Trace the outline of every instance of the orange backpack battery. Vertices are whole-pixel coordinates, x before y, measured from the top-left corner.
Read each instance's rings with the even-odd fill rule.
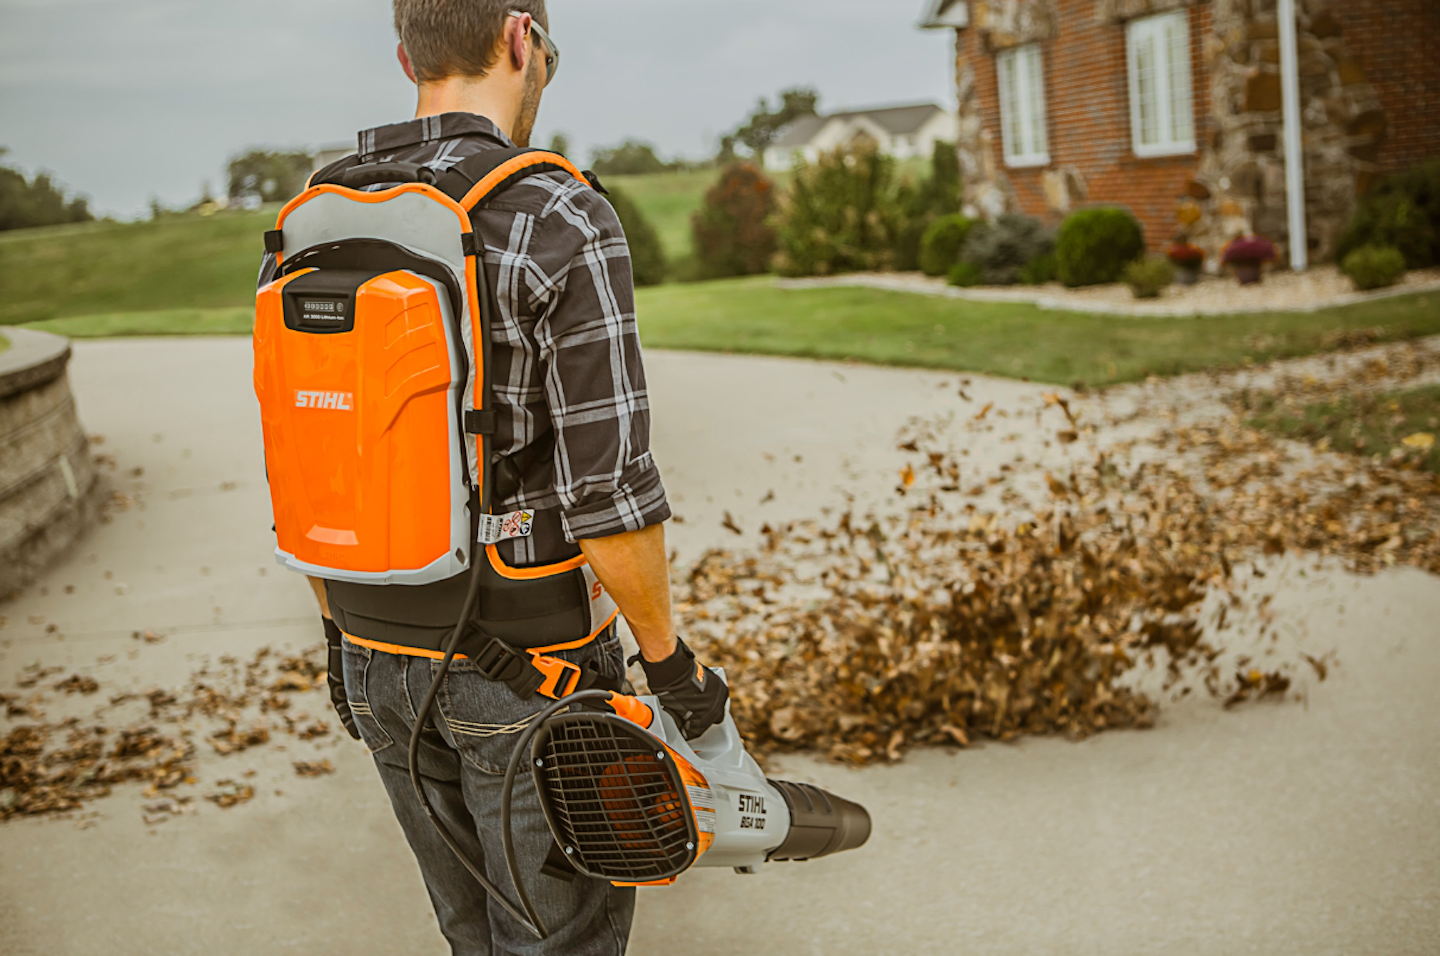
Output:
[[[265,245],[279,259],[279,276],[257,293],[254,380],[261,413],[280,564],[356,594],[372,633],[351,635],[433,652],[435,620],[407,636],[407,604],[423,619],[434,595],[455,593],[458,579],[478,560],[487,566],[480,605],[513,609],[514,632],[532,636],[542,618],[551,638],[575,640],[613,620],[614,610],[576,549],[575,558],[543,568],[507,568],[494,545],[531,533],[534,512],[491,513],[493,481],[490,439],[496,426],[486,377],[492,305],[470,216],[474,208],[527,176],[558,171],[584,179],[574,166],[556,154],[530,150],[495,150],[471,158],[442,175],[415,164],[344,162],[323,172],[283,210]],[[503,621],[491,633],[507,633]]]

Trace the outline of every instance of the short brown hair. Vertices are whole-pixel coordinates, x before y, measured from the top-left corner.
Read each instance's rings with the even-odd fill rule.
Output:
[[[394,0],[395,29],[419,81],[436,81],[449,76],[483,76],[495,65],[509,12],[529,13],[546,30],[548,26],[544,0]]]

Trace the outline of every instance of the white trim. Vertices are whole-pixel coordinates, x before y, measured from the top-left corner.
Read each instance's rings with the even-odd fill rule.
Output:
[[[1042,52],[1039,43],[1034,43],[1001,52],[995,59],[998,80],[1002,124],[1002,148],[1005,164],[1014,169],[1049,165],[1047,115]]]
[[[1126,26],[1126,43],[1132,149],[1135,155],[1144,158],[1195,153],[1193,75],[1188,11],[1184,9],[1130,21]],[[1155,140],[1149,143],[1141,142],[1148,124],[1142,114],[1146,102],[1141,93],[1141,50],[1147,51],[1152,61],[1149,67],[1153,87],[1153,129]],[[1184,52],[1176,61],[1176,47]]]
[[[969,25],[969,4],[964,0],[931,0],[923,17],[920,25],[922,29],[963,29]]]

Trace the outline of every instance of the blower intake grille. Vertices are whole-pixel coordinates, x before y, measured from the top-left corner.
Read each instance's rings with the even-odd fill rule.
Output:
[[[533,748],[534,774],[544,812],[556,837],[573,866],[585,875],[621,883],[641,883],[667,880],[686,870],[697,857],[698,832],[678,765],[657,739],[627,720],[603,713],[566,713],[550,719],[537,733]]]

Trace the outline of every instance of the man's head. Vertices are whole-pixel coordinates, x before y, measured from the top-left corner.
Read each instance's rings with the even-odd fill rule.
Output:
[[[455,105],[454,91],[482,92],[490,118],[505,126],[517,145],[528,145],[543,90],[553,69],[551,48],[543,31],[548,25],[544,0],[394,0],[395,28],[400,40],[399,57],[407,75],[420,87],[423,108],[427,96]]]

